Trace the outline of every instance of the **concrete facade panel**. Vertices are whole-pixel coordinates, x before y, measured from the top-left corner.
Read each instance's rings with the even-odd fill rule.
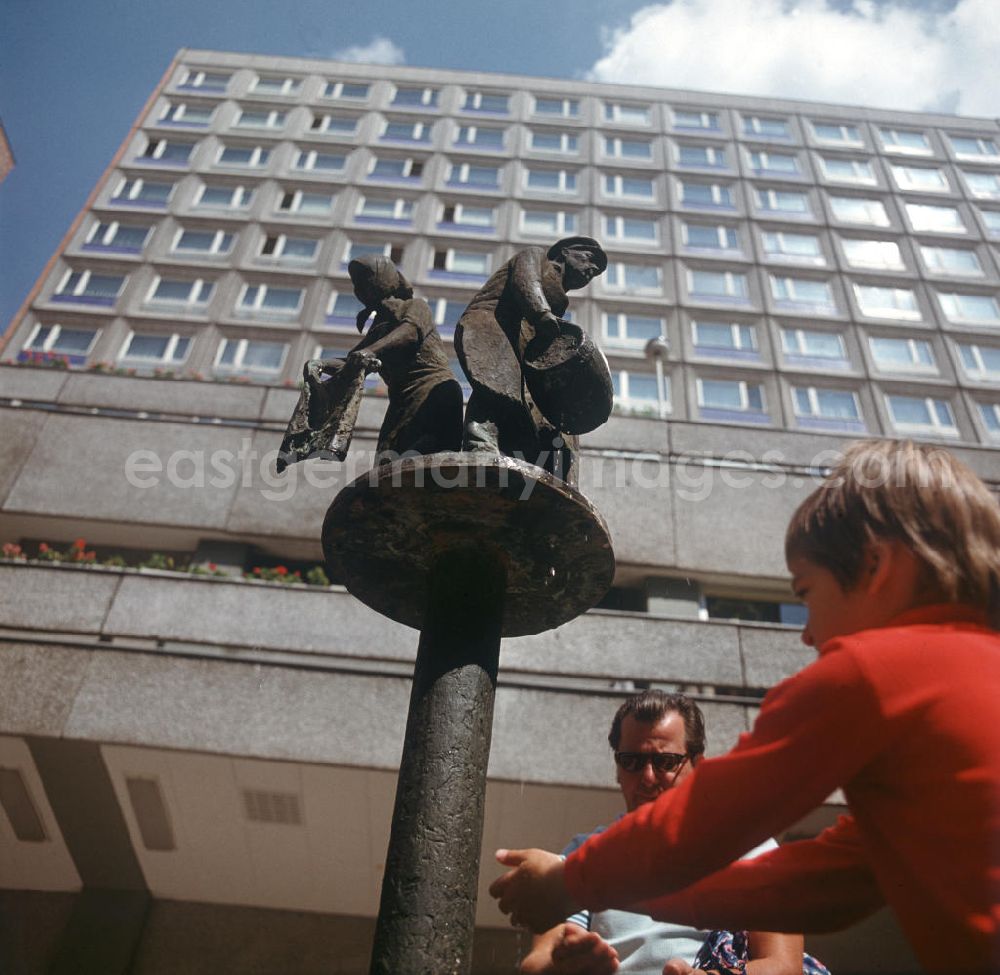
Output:
[[[40,440],[45,426],[46,414],[36,411],[22,411],[10,409],[0,410],[0,500],[4,499],[20,472],[22,465],[32,449],[33,445]]]
[[[89,654],[78,650],[28,643],[5,642],[0,642],[0,733],[57,737],[61,736],[76,693],[89,665]]]
[[[55,401],[69,376],[68,372],[50,368],[33,368],[21,366],[0,366],[0,396],[28,401],[51,402]]]
[[[606,676],[610,679],[664,682],[680,681],[737,685],[743,683],[736,628],[725,624],[712,624],[597,612],[584,615],[559,628],[538,635],[508,640],[503,643],[501,659],[503,672],[540,670],[553,674]]]
[[[126,575],[108,616],[105,631],[112,635],[167,639],[234,646],[356,656],[375,659],[414,660],[418,632],[383,618],[346,593],[316,588],[297,588],[218,580]]]
[[[81,633],[99,633],[119,581],[119,574],[98,569],[51,569],[30,565],[0,565],[0,625],[30,630],[45,629]]]
[[[230,428],[53,414],[7,497],[5,509],[27,513],[222,529],[239,480],[238,455],[247,433]],[[131,484],[127,473],[131,463],[133,472]]]
[[[771,687],[807,666],[817,658],[816,651],[802,644],[799,630],[785,631],[744,626],[740,627],[739,638],[745,668],[747,684],[752,687]]]

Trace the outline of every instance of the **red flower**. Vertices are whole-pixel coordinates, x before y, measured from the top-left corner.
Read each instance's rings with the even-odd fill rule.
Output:
[[[260,567],[255,567],[253,570],[253,574],[258,576],[260,575],[262,571]]]
[[[81,538],[77,538],[73,544],[73,548],[81,551],[85,549],[86,544],[85,539]]]
[[[280,576],[285,576],[288,574],[288,570],[285,566],[281,565],[275,568],[275,573]]]
[[[212,572],[218,571],[217,570],[217,565],[213,562],[209,562],[207,565],[208,570]]]
[[[46,553],[50,550],[48,545],[44,542],[39,543],[39,553],[42,554]]]

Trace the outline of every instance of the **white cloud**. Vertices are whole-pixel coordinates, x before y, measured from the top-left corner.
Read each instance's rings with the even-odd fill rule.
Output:
[[[994,81],[1000,60],[1000,21],[995,0],[959,0],[951,11],[934,13],[908,0],[877,4],[871,0],[855,0],[845,12],[832,9],[822,0],[675,0],[647,6],[633,15],[628,27],[604,30],[605,53],[587,74],[593,80],[825,101],[914,110],[953,112],[990,117],[1000,116],[1000,94]]]
[[[335,51],[331,57],[337,60],[361,63],[391,65],[397,65],[405,63],[405,54],[402,48],[389,39],[381,36],[376,36],[366,45],[355,45]]]

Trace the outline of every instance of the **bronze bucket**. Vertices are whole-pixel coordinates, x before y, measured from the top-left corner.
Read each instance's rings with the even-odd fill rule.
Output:
[[[544,416],[559,430],[574,435],[588,433],[606,422],[611,415],[613,404],[613,387],[607,363],[602,353],[582,329],[568,321],[560,320],[560,333],[550,341],[540,335],[527,344],[523,360],[523,372],[528,391]]]

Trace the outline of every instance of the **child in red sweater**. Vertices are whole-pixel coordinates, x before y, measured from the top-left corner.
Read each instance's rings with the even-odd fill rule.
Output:
[[[793,589],[809,610],[802,640],[818,649],[820,659],[768,693],[755,726],[728,755],[703,761],[687,782],[619,821],[564,860],[541,850],[497,851],[500,862],[514,868],[490,887],[513,922],[541,932],[578,909],[627,908],[640,902],[644,913],[707,927],[744,926],[760,930],[820,932],[850,925],[888,902],[926,970],[950,974],[1000,971],[1000,640],[1000,505],[976,476],[943,448],[881,440],[852,445],[825,483],[794,512],[785,540]],[[751,861],[733,862],[743,851],[793,824],[840,786],[852,812],[815,839],[791,843]]]

